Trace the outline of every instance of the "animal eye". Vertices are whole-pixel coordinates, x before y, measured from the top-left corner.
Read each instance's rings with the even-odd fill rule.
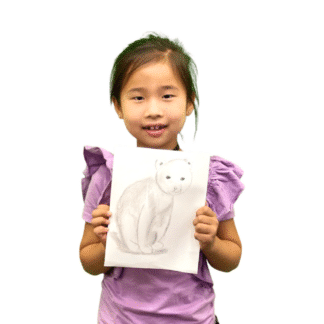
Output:
[[[182,181],[186,179],[183,177],[180,178],[181,182]]]
[[[166,179],[170,179],[171,177],[170,176],[166,176]]]

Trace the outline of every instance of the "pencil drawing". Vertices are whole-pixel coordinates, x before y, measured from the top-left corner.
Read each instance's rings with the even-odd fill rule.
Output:
[[[168,251],[163,240],[169,227],[174,201],[174,196],[181,194],[187,190],[191,184],[192,180],[192,174],[191,165],[189,161],[185,159],[175,159],[168,161],[157,160],[155,163],[155,174],[151,177],[145,178],[129,185],[124,191],[120,197],[117,204],[116,218],[117,232],[111,233],[111,237],[115,240],[120,250],[128,253],[145,254],[154,254],[165,253]]]

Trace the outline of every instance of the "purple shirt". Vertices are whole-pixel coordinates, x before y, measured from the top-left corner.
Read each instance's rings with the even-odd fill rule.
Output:
[[[98,323],[103,324],[111,323],[120,324],[167,324],[186,323],[213,324],[215,320],[214,313],[214,301],[215,297],[212,280],[204,254],[200,251],[198,275],[168,270],[156,269],[143,269],[115,267],[110,275],[105,274],[102,283],[102,289],[98,317]],[[209,176],[207,191],[207,204],[216,214],[219,221],[227,220],[234,217],[233,205],[244,188],[240,179],[244,173],[239,167],[228,161],[213,155],[210,159]],[[91,222],[91,212],[100,204],[110,204],[111,183],[113,166],[113,155],[106,150],[95,147],[85,146],[84,155],[87,166],[82,181],[82,191],[84,202],[83,219],[87,222]]]

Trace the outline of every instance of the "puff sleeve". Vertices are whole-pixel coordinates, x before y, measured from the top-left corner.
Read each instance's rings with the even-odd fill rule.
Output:
[[[84,207],[82,216],[85,221],[90,223],[92,218],[92,211],[100,204],[110,204],[111,183],[113,164],[113,154],[107,151],[97,147],[85,146],[84,149],[84,156],[86,164],[86,168],[83,173],[84,177],[81,182],[83,199],[84,201]]]
[[[207,188],[207,204],[216,214],[220,222],[234,217],[233,205],[245,187],[240,180],[244,172],[236,165],[229,161],[217,156],[210,156],[209,177]]]

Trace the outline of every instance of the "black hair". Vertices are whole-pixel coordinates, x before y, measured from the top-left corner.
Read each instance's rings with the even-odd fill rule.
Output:
[[[116,99],[118,104],[120,105],[120,96],[122,88],[127,82],[129,78],[136,69],[145,64],[152,61],[158,61],[166,58],[170,63],[173,70],[180,78],[186,90],[187,97],[187,101],[193,104],[195,113],[195,135],[196,135],[198,119],[198,113],[195,101],[199,104],[199,99],[197,85],[197,68],[194,62],[188,53],[184,49],[178,39],[172,41],[166,37],[162,37],[155,33],[152,33],[144,38],[135,41],[122,51],[116,59],[113,66],[110,81],[110,101],[112,102],[114,97]]]

